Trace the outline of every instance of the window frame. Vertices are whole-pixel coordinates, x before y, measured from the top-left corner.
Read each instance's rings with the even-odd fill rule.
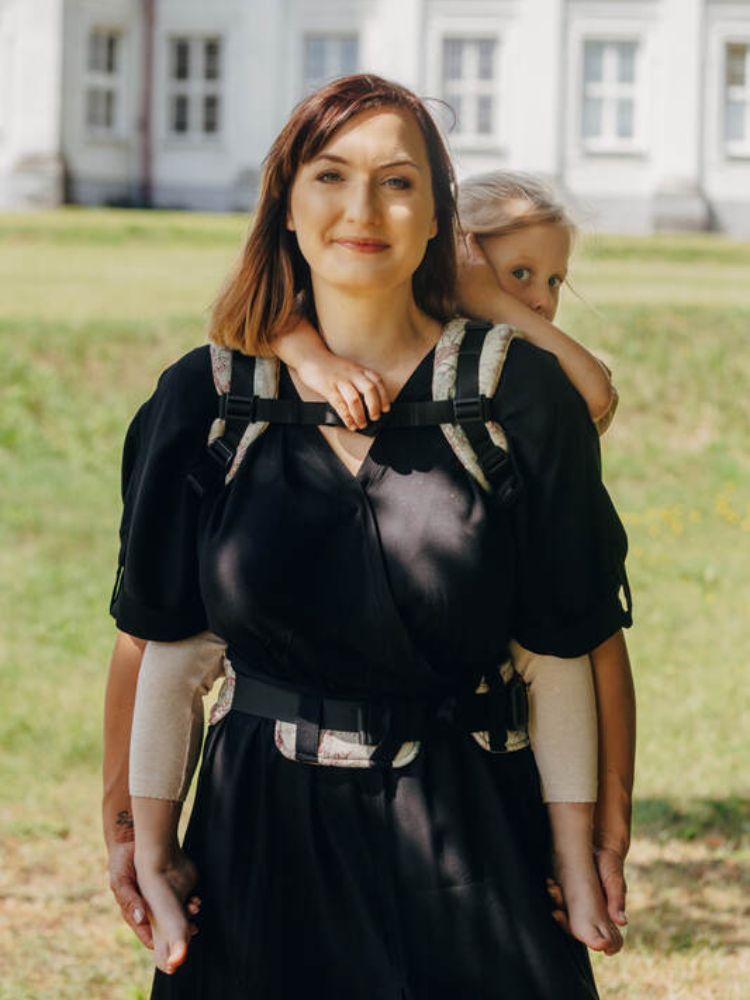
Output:
[[[226,109],[225,83],[226,74],[227,43],[224,31],[191,31],[169,30],[164,36],[164,114],[164,133],[166,142],[170,144],[207,146],[212,147],[220,144],[224,138],[224,125]],[[187,76],[183,79],[176,77],[177,45],[182,42],[187,42]],[[218,43],[218,74],[208,79],[205,72],[208,65],[207,46],[211,43]],[[174,128],[176,102],[181,98],[186,101],[187,128],[182,132]],[[206,113],[206,103],[207,99],[215,99],[217,108],[216,117],[218,127],[213,131],[205,131]]]
[[[362,46],[361,32],[356,29],[349,30],[345,29],[327,30],[323,28],[316,29],[305,27],[300,33],[300,50],[301,54],[300,65],[301,90],[303,98],[331,80],[350,72],[356,73],[361,71],[362,62],[361,58]],[[314,79],[306,75],[307,63],[307,42],[314,39],[322,40],[326,43],[334,42],[343,43],[354,40],[356,47],[355,69],[340,71],[330,74],[325,71],[323,76]],[[324,64],[324,70],[328,69]]]
[[[644,117],[646,82],[645,64],[646,42],[642,34],[635,32],[626,33],[599,31],[595,32],[585,31],[578,37],[578,55],[576,121],[576,136],[579,147],[586,155],[639,155],[645,152],[645,130]],[[608,80],[606,75],[607,63],[612,63],[614,58],[608,58],[608,52],[623,44],[634,44],[634,70],[632,83]],[[603,117],[609,128],[597,136],[584,136],[584,106],[591,86],[595,87],[603,104]],[[586,48],[590,43],[604,46],[603,61],[603,78],[600,83],[588,84],[585,78]],[[629,97],[633,103],[633,135],[628,137],[619,137],[616,133],[616,115],[617,101]]]
[[[720,92],[721,106],[719,139],[724,155],[728,159],[750,159],[750,36],[731,35],[724,37],[721,41],[720,78]],[[739,92],[744,108],[744,139],[740,140],[727,139],[727,126],[728,106],[732,91]],[[729,46],[743,46],[745,50],[745,87],[731,86],[728,81]]]
[[[124,26],[95,23],[88,26],[84,38],[84,64],[81,111],[84,134],[89,141],[110,141],[123,139],[125,118],[124,107],[125,96],[124,71],[126,56],[127,35]],[[115,67],[112,71],[92,67],[91,60],[94,36],[116,39]],[[89,121],[89,108],[91,95],[95,93],[112,94],[112,119],[110,124],[96,124]]]
[[[464,151],[496,151],[501,147],[503,127],[501,96],[503,92],[502,83],[502,63],[503,37],[500,31],[480,27],[455,29],[446,25],[436,34],[434,46],[437,67],[436,76],[441,98],[451,108],[447,95],[451,88],[445,73],[446,42],[451,41],[474,44],[472,59],[477,71],[474,77],[467,80],[458,80],[459,84],[466,82],[470,86],[457,88],[460,92],[456,96],[472,96],[474,106],[473,121],[478,126],[480,97],[490,96],[493,101],[490,132],[446,130],[453,149]],[[487,82],[487,88],[476,88],[476,84],[483,83],[478,74],[480,60],[479,51],[480,42],[493,42],[493,75]]]

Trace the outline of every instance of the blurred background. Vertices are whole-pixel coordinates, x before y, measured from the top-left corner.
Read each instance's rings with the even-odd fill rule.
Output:
[[[264,154],[294,103],[328,78],[359,69],[393,77],[429,98],[446,132],[460,177],[496,166],[527,170],[553,182],[581,227],[558,322],[611,364],[621,396],[620,410],[602,444],[606,481],[629,532],[636,624],[629,636],[640,703],[635,835],[629,866],[630,924],[625,951],[615,959],[594,958],[602,996],[643,1000],[746,1000],[750,978],[750,697],[747,650],[750,572],[750,0],[58,0],[0,0],[0,688],[0,1000],[48,998],[135,1000],[148,994],[150,958],[122,923],[108,891],[99,824],[100,716],[113,628],[107,612],[117,553],[120,452],[126,425],[165,365],[204,340],[208,307],[245,237]]]

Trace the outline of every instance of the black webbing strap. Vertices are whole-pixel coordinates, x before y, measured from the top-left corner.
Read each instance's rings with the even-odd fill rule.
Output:
[[[266,422],[290,425],[345,426],[343,421],[327,402],[314,402],[291,399],[286,400],[228,394],[220,397],[219,416],[229,422],[246,425],[253,422]],[[369,428],[373,428],[373,433],[383,428],[427,426],[455,422],[455,411],[453,400],[434,401],[396,402],[378,421],[370,423],[362,432],[367,433]]]
[[[422,738],[432,721],[439,719],[465,732],[489,731],[491,749],[498,751],[505,749],[508,730],[520,730],[526,727],[528,712],[525,684],[518,674],[506,685],[497,672],[488,677],[489,692],[485,694],[468,693],[460,696],[451,695],[438,702],[385,699],[366,701],[317,696],[236,671],[231,709],[252,715],[297,724],[295,754],[299,760],[317,762],[320,730],[325,729],[358,734],[360,743],[377,747],[370,759],[377,767],[390,765],[403,742]],[[239,666],[235,655],[231,660]]]
[[[226,421],[225,433],[207,446],[201,459],[188,473],[187,481],[200,497],[222,487],[249,421],[240,416],[227,413],[226,399],[232,398],[230,394],[224,394],[219,397],[219,407],[218,416]],[[232,352],[231,384],[239,387],[246,395],[238,398],[252,398],[256,358],[252,356],[244,356],[241,364],[237,364],[237,352]]]
[[[461,426],[469,441],[485,476],[495,494],[504,506],[512,504],[519,493],[520,483],[511,455],[493,442],[485,423],[492,418],[492,401],[479,393],[479,362],[486,335],[493,326],[488,322],[470,321],[466,324],[464,337],[460,346],[457,366],[454,403],[457,423]]]

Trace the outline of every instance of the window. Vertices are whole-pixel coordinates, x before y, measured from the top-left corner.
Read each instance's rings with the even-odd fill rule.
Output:
[[[121,110],[121,83],[122,37],[119,31],[97,29],[90,31],[88,41],[84,96],[84,115],[86,127],[90,134],[106,136],[116,134],[120,128]]]
[[[638,70],[638,43],[634,41],[585,41],[583,53],[583,75],[581,125],[581,136],[584,146],[593,150],[611,151],[628,150],[635,148],[638,134],[637,80]]]
[[[359,63],[359,48],[357,35],[337,35],[307,34],[304,38],[303,65],[304,86],[305,92],[312,92],[328,80],[357,72]]]
[[[727,152],[742,155],[750,155],[750,43],[731,43],[726,46],[725,65],[724,139]]]
[[[200,140],[212,139],[220,133],[222,109],[221,93],[222,65],[222,41],[219,37],[191,36],[175,36],[169,40],[168,65],[168,134],[174,138]]]
[[[493,38],[472,39],[468,38],[444,37],[442,45],[442,88],[443,98],[452,110],[455,117],[453,134],[461,139],[476,142],[486,142],[497,134],[497,40]]]

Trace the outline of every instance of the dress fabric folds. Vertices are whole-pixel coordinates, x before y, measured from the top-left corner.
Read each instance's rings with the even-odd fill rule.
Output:
[[[167,370],[129,428],[124,455],[120,567],[111,609],[121,629],[143,638],[171,641],[209,628],[225,639],[238,667],[303,690],[352,698],[440,696],[467,691],[503,659],[511,636],[533,651],[577,657],[631,621],[621,602],[627,539],[600,479],[598,441],[584,404],[550,354],[514,340],[498,392],[503,424],[524,486],[518,504],[507,510],[469,478],[437,427],[379,431],[357,476],[349,473],[316,427],[272,425],[250,448],[230,485],[200,503],[185,478],[202,453],[216,406],[207,347],[196,349]],[[185,847],[200,871],[201,912],[186,964],[172,976],[155,973],[152,996],[158,1000],[288,1000],[303,996],[309,1000],[581,1000],[597,996],[587,952],[554,923],[544,882],[550,870],[549,830],[531,750],[493,755],[443,720],[435,719],[414,761],[401,768],[341,768],[290,761],[275,745],[272,721],[232,710],[209,729]],[[430,399],[431,351],[415,369],[398,398]],[[297,391],[283,368],[279,394],[292,399]]]

